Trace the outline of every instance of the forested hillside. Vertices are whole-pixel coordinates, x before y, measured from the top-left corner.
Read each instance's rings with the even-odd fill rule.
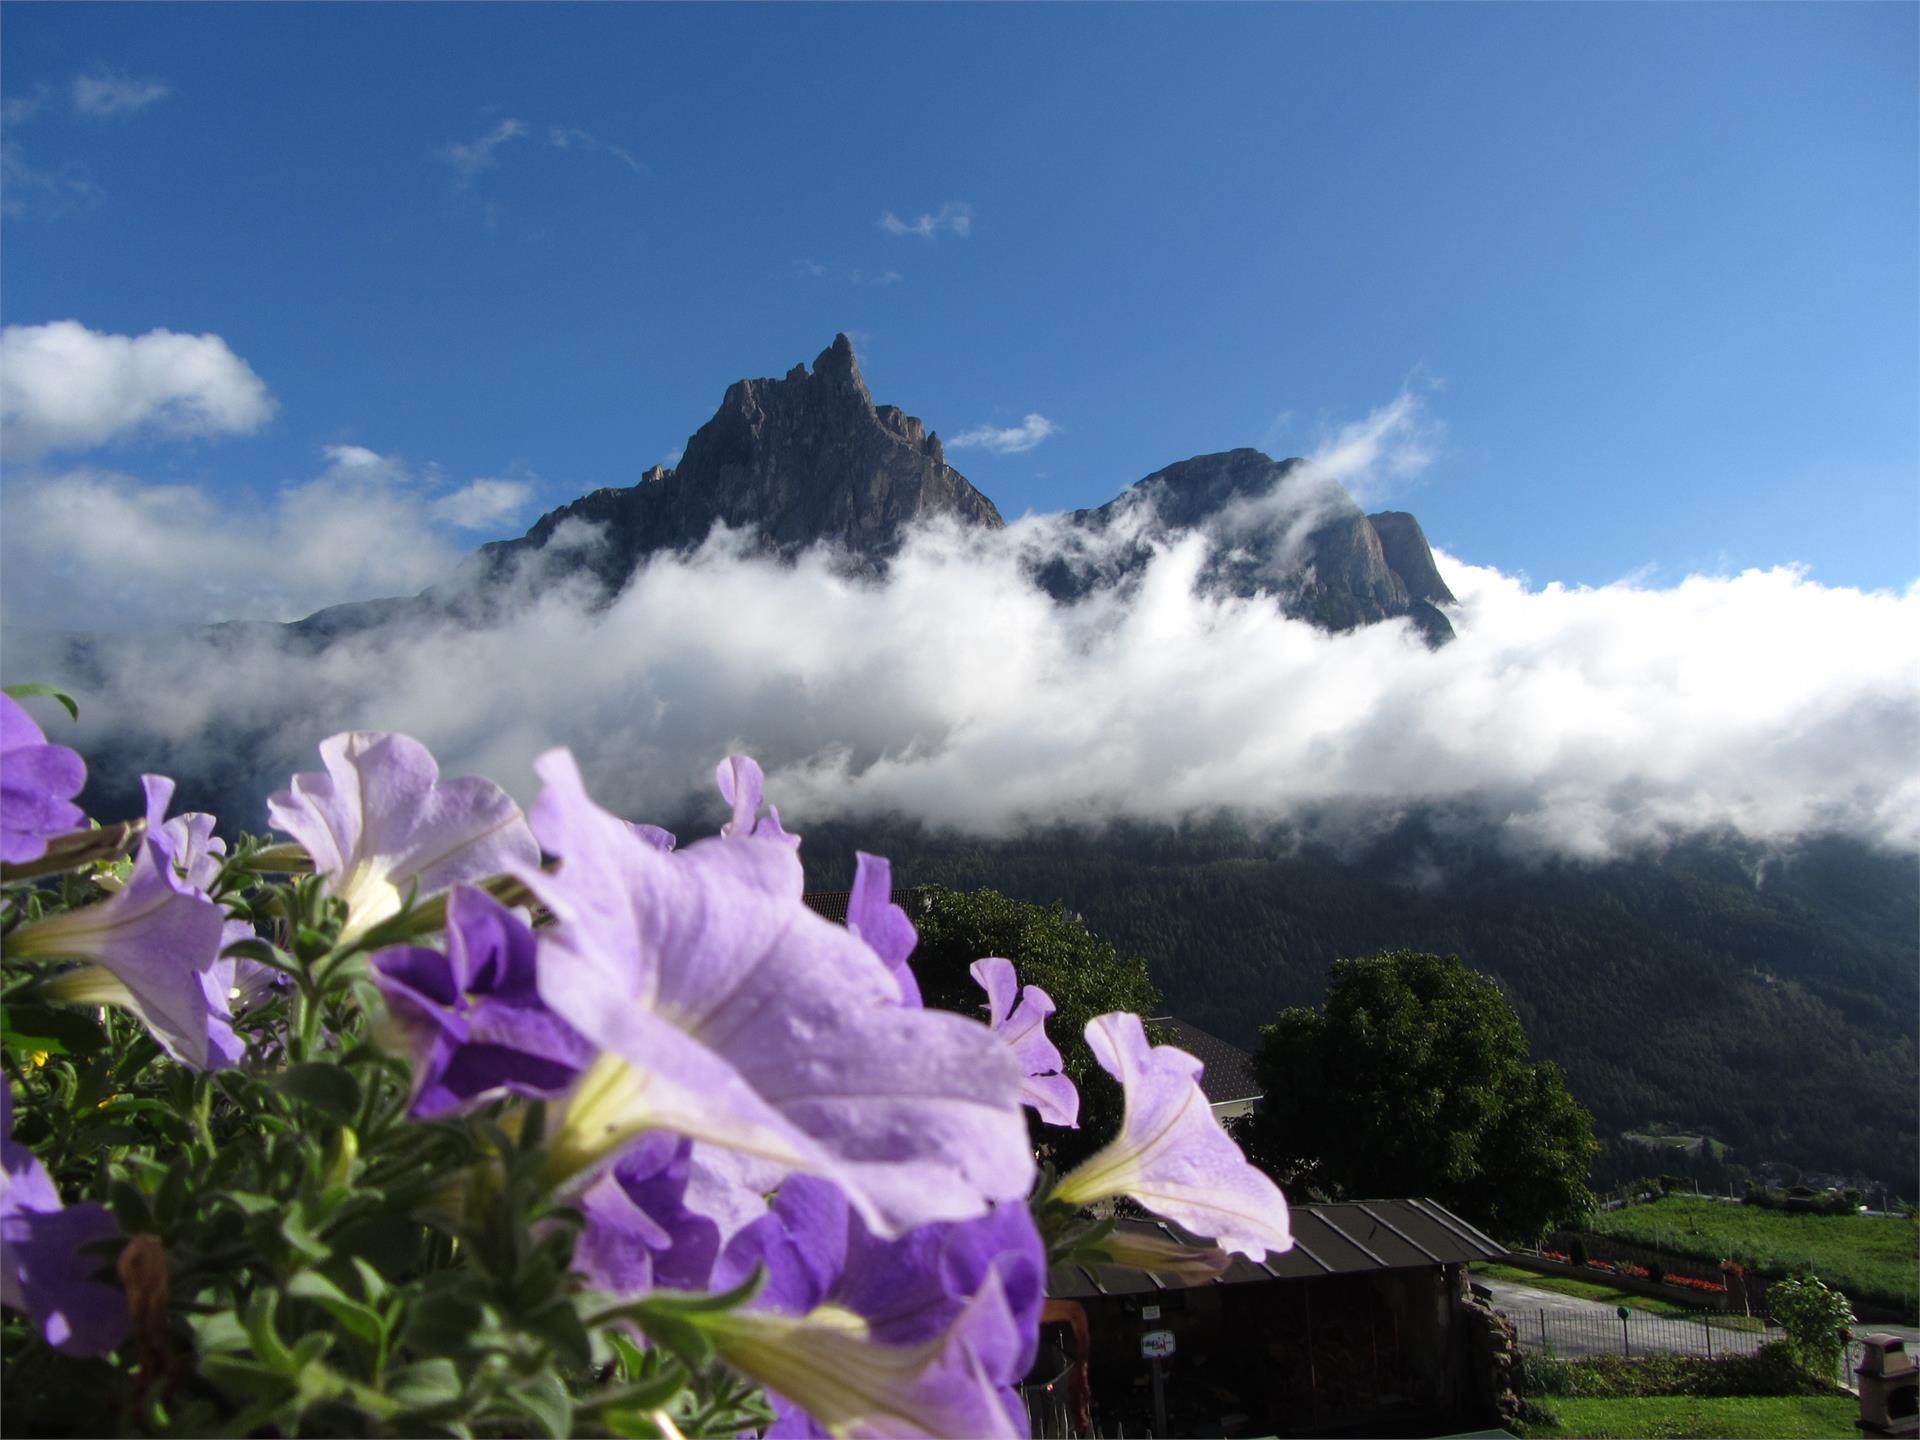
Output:
[[[1662,854],[1601,864],[1518,863],[1485,845],[1411,821],[1357,850],[1290,843],[1225,821],[1173,829],[1054,830],[1003,843],[961,839],[866,823],[807,831],[810,884],[844,887],[854,845],[892,855],[897,884],[988,885],[1022,899],[1063,901],[1122,950],[1143,954],[1171,1012],[1250,1048],[1280,1007],[1320,1003],[1332,959],[1407,947],[1455,955],[1497,978],[1510,994],[1538,1057],[1558,1061],[1604,1135],[1658,1121],[1710,1132],[1735,1148],[1731,1159],[1860,1172],[1908,1192],[1917,1167],[1916,1058],[1920,885],[1913,861],[1834,838],[1805,842],[1784,855],[1731,841],[1688,840]]]

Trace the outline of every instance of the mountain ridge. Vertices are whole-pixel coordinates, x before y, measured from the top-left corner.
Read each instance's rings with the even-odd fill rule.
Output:
[[[454,578],[415,597],[332,606],[292,623],[299,636],[317,645],[405,616],[416,603],[453,619],[487,619],[517,587],[537,588],[587,575],[610,598],[655,554],[693,552],[720,525],[751,534],[750,549],[788,561],[810,546],[829,545],[849,574],[882,575],[914,522],[939,517],[976,531],[1001,532],[1007,525],[994,503],[946,460],[939,434],[897,406],[875,403],[844,332],[814,359],[779,376],[732,381],[713,415],[690,436],[674,468],[655,464],[632,486],[600,488],[541,515],[522,536],[483,544]],[[1369,518],[1341,487],[1298,458],[1279,461],[1244,447],[1179,461],[1148,474],[1103,506],[1063,515],[1063,548],[1028,559],[1029,577],[1057,601],[1068,604],[1140,574],[1159,543],[1182,531],[1205,531],[1210,551],[1200,584],[1212,592],[1273,596],[1287,613],[1333,631],[1406,617],[1432,646],[1454,638],[1440,605],[1453,603],[1416,518],[1400,511]],[[1123,522],[1133,528],[1116,546],[1108,533]]]

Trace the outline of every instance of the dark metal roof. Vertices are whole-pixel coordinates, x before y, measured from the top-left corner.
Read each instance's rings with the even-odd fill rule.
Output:
[[[805,893],[802,898],[804,904],[825,918],[842,924],[846,922],[851,891],[831,891]],[[915,892],[912,888],[896,888],[890,891],[890,900],[911,915],[914,910],[913,899]]]
[[[1290,1214],[1294,1245],[1289,1251],[1255,1262],[1236,1256],[1228,1270],[1211,1284],[1255,1283],[1499,1259],[1508,1249],[1430,1199],[1394,1199],[1291,1206]],[[1178,1280],[1163,1280],[1149,1273],[1120,1266],[1060,1264],[1050,1269],[1047,1295],[1061,1299],[1134,1294],[1184,1288]],[[1165,1221],[1126,1220],[1121,1228],[1190,1244],[1195,1238]]]
[[[1258,1099],[1264,1094],[1255,1074],[1253,1055],[1183,1020],[1165,1016],[1153,1018],[1151,1022],[1168,1033],[1167,1043],[1194,1055],[1205,1067],[1200,1080],[1201,1087],[1211,1105]]]

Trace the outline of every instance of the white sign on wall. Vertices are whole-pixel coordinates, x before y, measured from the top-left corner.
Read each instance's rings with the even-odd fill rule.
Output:
[[[1171,1330],[1156,1330],[1141,1334],[1141,1353],[1143,1358],[1156,1359],[1172,1356],[1175,1352],[1175,1337]]]

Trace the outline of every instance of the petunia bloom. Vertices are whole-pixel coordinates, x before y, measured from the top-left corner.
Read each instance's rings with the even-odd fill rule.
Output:
[[[707,839],[667,855],[635,838],[625,823],[591,803],[570,753],[557,749],[535,763],[545,785],[531,817],[542,846],[561,859],[557,870],[517,872],[558,921],[542,935],[538,982],[541,998],[601,1051],[567,1100],[549,1147],[556,1182],[596,1170],[647,1130],[668,1130],[761,1161],[774,1177],[797,1171],[833,1178],[875,1229],[891,1235],[926,1221],[977,1216],[995,1199],[1025,1196],[1034,1168],[1020,1111],[1018,1066],[984,1027],[959,1015],[902,1008],[895,980],[866,944],[803,906],[800,862],[790,846]]]
[[[351,941],[399,912],[409,887],[423,899],[455,884],[539,865],[539,849],[520,810],[498,785],[477,776],[440,782],[437,763],[422,744],[402,734],[346,731],[319,744],[326,773],[301,773],[268,800],[269,822],[298,841],[327,880],[327,892],[348,902],[348,920],[341,940]]]
[[[864,941],[893,974],[904,1004],[918,1009],[923,1003],[917,980],[907,961],[917,942],[917,935],[907,913],[891,900],[891,867],[887,859],[856,851],[856,872],[848,904],[847,929]]]
[[[19,927],[5,939],[8,956],[84,960],[82,968],[52,977],[41,987],[47,996],[67,1004],[117,1004],[134,1012],[165,1050],[177,1060],[202,1070],[234,1063],[241,1049],[227,1020],[231,964],[219,960],[228,920],[222,907],[178,881],[171,862],[153,841],[141,843],[126,883],[101,903],[54,914]]]
[[[1075,1085],[1064,1073],[1064,1060],[1056,1046],[1045,1034],[1044,1021],[1056,1008],[1048,993],[1035,985],[1020,989],[1012,962],[997,956],[976,961],[968,972],[989,996],[989,1026],[1014,1053],[1023,1070],[1022,1102],[1033,1107],[1046,1124],[1077,1129],[1079,1098]]]
[[[1215,1118],[1197,1081],[1204,1065],[1196,1057],[1171,1046],[1150,1046],[1139,1016],[1116,1012],[1090,1020],[1084,1032],[1097,1061],[1124,1086],[1124,1116],[1120,1135],[1061,1180],[1053,1198],[1080,1206],[1123,1193],[1195,1234],[1213,1238],[1221,1248],[1257,1260],[1267,1253],[1288,1250],[1292,1244],[1286,1201],[1271,1180],[1249,1163]]]
[[[86,767],[77,751],[50,743],[25,709],[10,696],[0,693],[0,863],[17,864],[39,859],[45,852],[48,837],[86,827],[88,818],[72,801],[85,785]]]
[[[1026,1338],[1009,1308],[999,1275],[989,1271],[977,1292],[937,1336],[912,1345],[875,1344],[856,1315],[830,1307],[796,1318],[745,1309],[697,1315],[696,1322],[724,1360],[789,1403],[768,1436],[939,1437],[1009,1437],[1027,1434],[1026,1415],[1016,1392],[996,1377],[1009,1373]]]
[[[91,1278],[100,1265],[80,1247],[118,1235],[118,1225],[104,1207],[91,1202],[64,1207],[51,1177],[28,1148],[12,1139],[10,1086],[0,1081],[0,1304],[24,1313],[51,1346],[77,1356],[105,1356],[117,1347],[127,1330],[127,1301],[119,1288]]]
[[[724,799],[732,808],[732,817],[720,832],[723,837],[735,838],[748,836],[772,840],[787,846],[799,847],[800,837],[782,830],[777,809],[769,804],[765,817],[758,814],[762,804],[764,777],[761,767],[748,756],[732,755],[721,762],[716,769],[716,781]]]
[[[655,1132],[625,1152],[615,1166],[595,1180],[576,1202],[586,1221],[574,1248],[573,1266],[594,1288],[621,1295],[641,1294],[659,1287],[686,1290],[707,1289],[722,1242],[721,1225],[688,1204],[689,1185],[694,1176],[693,1142],[665,1132]]]
[[[486,892],[464,885],[454,887],[447,905],[446,950],[399,946],[378,951],[372,959],[373,978],[408,1044],[413,1063],[412,1117],[428,1118],[506,1093],[534,1096],[556,1096],[575,1082],[594,1055],[593,1047],[541,1002],[535,980],[536,938],[522,920]]]

